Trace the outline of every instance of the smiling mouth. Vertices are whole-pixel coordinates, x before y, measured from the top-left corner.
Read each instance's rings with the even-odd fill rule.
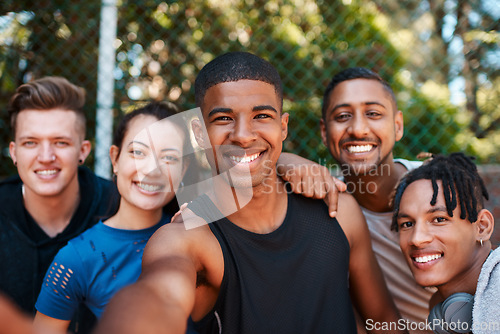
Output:
[[[36,174],[41,175],[53,175],[57,173],[57,170],[56,169],[52,169],[50,170],[43,170],[35,171]]]
[[[236,163],[250,163],[257,159],[261,154],[262,153],[257,153],[252,155],[236,156],[229,156],[230,159]]]
[[[442,257],[444,255],[440,254],[436,254],[432,255],[428,255],[424,256],[412,257],[413,260],[418,263],[427,263],[431,261],[436,260]]]
[[[366,145],[351,145],[347,146],[347,151],[350,153],[363,153],[371,151],[373,149],[373,145],[368,144]]]
[[[164,188],[164,186],[162,185],[156,185],[139,182],[135,184],[137,185],[137,186],[145,191],[150,192],[157,192]]]

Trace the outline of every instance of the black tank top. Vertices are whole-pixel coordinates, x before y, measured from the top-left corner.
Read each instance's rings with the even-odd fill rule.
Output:
[[[329,217],[327,207],[322,201],[310,199],[292,193],[288,198],[288,207],[284,223],[276,230],[267,234],[258,234],[242,229],[225,218],[210,224],[211,231],[220,243],[224,259],[224,274],[219,295],[213,310],[196,324],[197,330],[202,333],[249,334],[266,334],[357,333],[353,311],[348,289],[349,243],[337,220]],[[189,209],[209,222],[215,213],[222,215],[207,196],[203,196],[189,204]]]

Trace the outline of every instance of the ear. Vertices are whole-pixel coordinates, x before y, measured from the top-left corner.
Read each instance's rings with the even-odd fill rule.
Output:
[[[9,153],[12,160],[14,164],[15,166],[17,162],[16,151],[16,145],[14,141],[11,141],[9,144]]]
[[[202,123],[199,119],[195,119],[191,121],[191,124],[192,128],[196,141],[201,148],[206,149],[210,147],[210,144],[208,138],[206,138],[206,131],[204,131]]]
[[[482,209],[478,214],[478,218],[475,224],[477,228],[476,232],[476,236],[478,243],[481,239],[483,242],[489,240],[493,232],[494,226],[494,218],[491,212],[486,209]]]
[[[323,118],[321,118],[320,121],[320,128],[322,141],[325,146],[328,147],[327,140],[327,132],[325,123]]]
[[[109,154],[113,169],[113,174],[117,174],[117,166],[116,166],[119,154],[119,148],[115,145],[113,145],[110,147]]]
[[[395,126],[395,140],[396,142],[400,140],[403,136],[404,132],[404,122],[403,115],[402,111],[398,110],[395,115],[395,120],[394,118]]]
[[[90,153],[91,149],[91,145],[90,141],[86,140],[83,140],[80,148],[79,159],[79,161],[80,159],[83,163]]]
[[[281,116],[281,125],[282,137],[282,141],[284,141],[287,137],[288,132],[288,128],[289,114],[287,113],[283,113]]]

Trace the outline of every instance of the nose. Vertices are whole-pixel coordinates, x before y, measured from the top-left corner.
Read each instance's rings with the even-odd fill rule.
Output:
[[[365,116],[360,113],[362,112],[356,112],[353,118],[351,119],[348,130],[349,135],[355,138],[362,138],[366,136],[369,132],[369,129],[367,120]]]
[[[147,175],[151,177],[161,176],[162,172],[161,168],[166,164],[162,164],[159,160],[155,153],[149,155],[146,160],[144,168],[145,176]]]
[[[256,139],[256,136],[252,125],[252,121],[244,118],[238,118],[235,122],[234,128],[232,130],[230,138],[232,142],[236,143],[242,147],[246,147],[250,143]]]
[[[49,143],[43,142],[39,147],[38,161],[42,163],[50,163],[55,161],[56,160],[56,156],[55,151],[51,144]]]
[[[426,222],[416,222],[411,235],[410,239],[410,243],[415,246],[419,247],[428,243],[432,241],[432,234]]]

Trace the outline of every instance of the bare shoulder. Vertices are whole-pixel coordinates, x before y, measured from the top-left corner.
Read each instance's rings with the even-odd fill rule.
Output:
[[[164,255],[169,255],[196,256],[199,248],[203,249],[217,241],[206,222],[200,217],[196,215],[189,209],[184,209],[182,215],[178,215],[172,222],[163,226],[156,231],[150,239],[147,245],[144,256],[146,261],[152,254],[158,253]]]
[[[364,218],[363,214],[359,205],[353,196],[347,193],[339,193],[338,206],[337,218],[339,222],[344,221],[351,221],[355,224],[364,223]]]
[[[337,216],[336,217],[345,234],[349,241],[351,247],[356,240],[364,237],[365,235],[368,236],[368,230],[365,218],[363,214],[359,205],[353,196],[347,193],[340,193],[339,195]]]
[[[222,280],[223,268],[223,255],[218,241],[211,231],[209,226],[203,219],[196,215],[190,209],[184,209],[182,215],[177,216],[174,221],[161,227],[155,233],[149,241],[146,247],[143,258],[143,266],[147,266],[157,261],[162,261],[166,259],[176,259],[188,262],[192,264],[198,273],[202,272],[207,276],[211,284],[216,285]]]

